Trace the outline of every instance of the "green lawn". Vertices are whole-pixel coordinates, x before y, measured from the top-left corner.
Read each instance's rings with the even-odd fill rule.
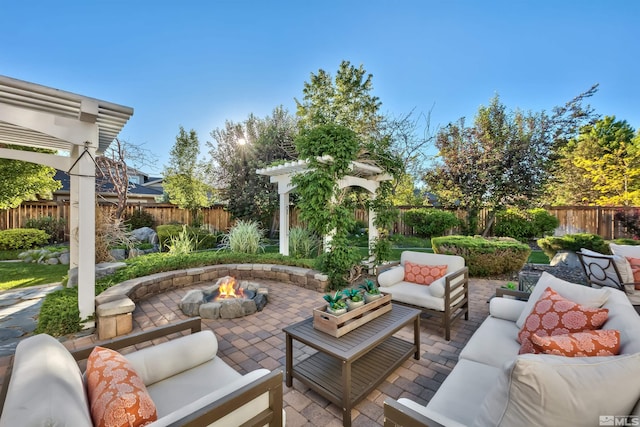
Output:
[[[56,265],[52,265],[16,262],[2,262],[0,265],[0,290],[28,287],[30,286],[54,283],[60,282],[68,272],[69,266],[60,264]]]

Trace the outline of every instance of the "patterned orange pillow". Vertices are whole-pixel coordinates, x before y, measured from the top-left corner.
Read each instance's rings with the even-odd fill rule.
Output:
[[[608,309],[602,308],[590,308],[582,306],[561,296],[551,288],[547,287],[525,321],[523,326],[518,335],[518,341],[522,344],[518,354],[533,353],[538,353],[534,347],[530,337],[534,334],[541,336],[553,336],[599,329],[608,318]]]
[[[637,283],[640,283],[640,258],[626,257],[626,259],[629,263],[632,271],[633,273],[633,281]],[[640,284],[636,284],[635,287],[636,290],[640,290]]]
[[[616,330],[594,330],[589,331],[552,336],[541,337],[536,334],[531,335],[531,340],[535,349],[541,353],[572,357],[597,356],[611,356],[618,355],[620,351],[620,332]]]
[[[404,279],[405,281],[418,284],[429,285],[434,281],[444,276],[447,271],[447,265],[438,265],[434,266],[417,264],[405,261],[405,270]]]
[[[86,378],[88,395],[94,426],[105,427],[133,427],[144,426],[158,419],[155,406],[143,382],[125,357],[115,351],[97,346],[93,349],[87,361]]]

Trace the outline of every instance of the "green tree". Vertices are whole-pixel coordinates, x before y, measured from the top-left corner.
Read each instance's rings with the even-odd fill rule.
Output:
[[[564,166],[557,185],[558,199],[570,204],[625,205],[640,205],[640,132],[635,133],[633,128],[625,121],[616,120],[614,116],[607,116],[593,124],[583,127],[579,135],[562,150],[563,157],[561,161]]]
[[[206,207],[212,204],[210,195],[212,191],[211,187],[205,183],[204,166],[198,159],[200,151],[199,142],[196,132],[192,129],[187,133],[181,125],[180,130],[175,143],[170,152],[169,166],[165,167],[164,174],[164,188],[170,202],[184,209],[188,209],[191,213],[193,225],[199,225],[199,212],[202,207]]]
[[[51,198],[51,193],[61,187],[61,183],[53,179],[56,172],[54,168],[38,164],[16,160],[6,159],[0,159],[0,209],[5,209],[14,208],[20,205],[24,200],[36,200],[40,197],[47,198]],[[0,144],[0,147],[16,150],[30,151],[50,154],[55,152],[49,150],[37,149],[28,147]]]
[[[256,220],[265,226],[273,219],[278,206],[278,197],[277,190],[267,177],[256,174],[256,170],[265,167],[277,160],[292,160],[298,157],[293,143],[298,131],[296,121],[283,107],[276,107],[271,116],[261,119],[251,115],[242,123],[225,122],[225,128],[212,131],[211,135],[215,143],[207,142],[213,163],[208,175],[214,186],[219,189],[220,197],[227,203],[228,209],[235,218]]]
[[[468,210],[468,232],[475,233],[477,225],[477,214],[482,207],[490,208],[490,215],[483,233],[487,234],[492,226],[496,212],[510,206],[530,207],[541,199],[547,182],[551,178],[558,151],[569,141],[568,132],[574,132],[576,125],[593,117],[590,108],[582,108],[581,101],[595,91],[594,87],[560,108],[555,108],[552,117],[543,112],[508,111],[496,95],[487,107],[481,105],[472,127],[466,127],[464,118],[443,128],[437,135],[436,146],[439,151],[436,164],[425,174],[425,180],[444,205],[458,205]]]

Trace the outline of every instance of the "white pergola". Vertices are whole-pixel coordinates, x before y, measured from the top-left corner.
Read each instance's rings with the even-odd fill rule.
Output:
[[[270,176],[270,182],[278,184],[280,214],[279,221],[280,232],[279,245],[281,255],[289,255],[289,238],[290,222],[289,213],[290,193],[295,190],[295,187],[290,180],[295,174],[303,173],[309,169],[309,160],[299,160],[257,170],[256,174]],[[376,191],[382,181],[392,180],[392,177],[377,166],[355,161],[350,164],[350,174],[342,178],[338,183],[339,188],[360,187],[368,191],[373,200],[376,195]],[[375,218],[375,212],[370,209],[368,218],[369,242],[369,249],[378,235],[378,231],[374,224]],[[329,155],[318,158],[322,162],[329,162],[333,160]]]
[[[70,268],[78,268],[78,303],[81,321],[85,327],[91,327],[95,324],[87,319],[95,313],[95,156],[104,152],[122,129],[133,113],[132,108],[0,75],[0,143],[58,150],[58,154],[47,154],[0,148],[0,158],[20,160],[49,166],[68,172],[70,177]]]

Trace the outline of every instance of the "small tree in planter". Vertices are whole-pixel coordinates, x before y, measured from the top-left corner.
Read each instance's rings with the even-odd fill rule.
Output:
[[[371,280],[367,279],[360,286],[364,293],[364,299],[366,303],[374,301],[382,296],[376,284]]]
[[[340,291],[336,291],[333,296],[329,294],[322,296],[328,304],[327,308],[327,312],[328,312],[334,315],[339,315],[343,314],[347,312],[347,305],[343,299],[343,295]]]
[[[360,291],[357,289],[352,288],[348,288],[343,290],[343,295],[347,298],[346,302],[348,311],[350,311],[361,306],[365,303]]]

